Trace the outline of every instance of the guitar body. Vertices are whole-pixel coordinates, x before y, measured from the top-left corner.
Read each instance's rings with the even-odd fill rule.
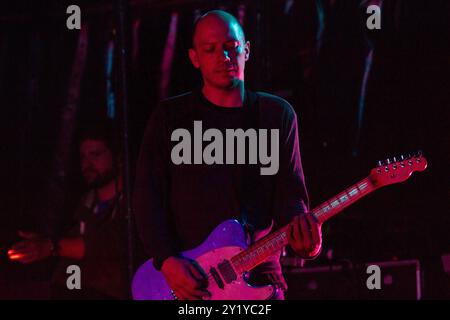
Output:
[[[211,268],[215,268],[225,260],[229,260],[234,256],[247,248],[246,237],[245,233],[240,223],[235,220],[227,220],[216,227],[203,244],[196,248],[182,253],[182,256],[196,261],[205,273],[210,273]],[[270,285],[259,287],[253,287],[247,283],[245,274],[237,274],[234,281],[228,283],[220,276],[219,284],[210,276],[207,289],[211,294],[211,300],[263,300],[270,299],[275,293],[274,287]],[[135,300],[173,300],[175,299],[161,272],[156,270],[153,266],[153,260],[151,259],[142,265],[137,271],[133,279],[132,286],[132,295]]]

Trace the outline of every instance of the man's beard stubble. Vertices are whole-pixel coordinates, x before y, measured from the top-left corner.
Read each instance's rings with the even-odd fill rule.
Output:
[[[87,184],[90,189],[98,189],[103,187],[115,180],[116,176],[117,176],[114,170],[108,170],[107,172],[103,173],[98,173],[94,180],[92,182],[88,183]]]

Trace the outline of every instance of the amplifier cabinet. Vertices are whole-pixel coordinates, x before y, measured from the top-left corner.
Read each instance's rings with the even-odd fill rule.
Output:
[[[322,266],[301,268],[302,267],[288,267],[284,266],[284,272],[288,286],[288,290],[286,294],[286,299],[297,300],[335,299],[394,300],[421,300],[421,295],[422,281],[420,264],[418,260],[404,260],[402,261],[393,261],[373,262],[357,265],[348,264]]]

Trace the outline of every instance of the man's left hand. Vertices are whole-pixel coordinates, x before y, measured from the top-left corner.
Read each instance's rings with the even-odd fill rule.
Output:
[[[12,246],[8,253],[10,260],[17,261],[23,264],[27,264],[44,259],[52,255],[52,244],[50,239],[41,236],[35,233],[19,231],[19,235],[25,240],[23,240],[17,243]]]
[[[309,212],[308,213],[302,214],[293,218],[288,234],[288,238],[289,244],[296,254],[297,254],[303,258],[310,258],[314,257],[320,253],[322,242],[321,223],[317,222],[316,218]]]

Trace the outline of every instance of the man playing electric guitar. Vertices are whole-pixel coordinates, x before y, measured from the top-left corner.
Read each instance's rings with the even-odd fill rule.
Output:
[[[266,235],[271,230],[293,221],[288,237],[289,246],[304,259],[317,256],[320,251],[322,239],[321,226],[308,210],[308,201],[301,161],[298,137],[297,117],[292,107],[283,99],[266,93],[249,91],[244,85],[244,69],[250,54],[250,46],[238,21],[230,14],[218,10],[209,12],[198,19],[195,25],[189,57],[194,67],[200,70],[203,81],[202,89],[163,101],[153,112],[148,123],[141,148],[137,169],[133,201],[139,233],[156,270],[161,271],[175,299],[196,299],[209,298],[208,283],[212,278],[192,260],[182,256],[181,252],[199,246],[216,227],[225,220],[236,219],[241,223],[247,235],[249,244]],[[239,149],[237,163],[231,164],[219,159],[234,157],[234,147],[223,150],[216,149],[209,155],[215,160],[209,163],[205,156],[219,138],[203,135],[203,140],[213,141],[204,150],[194,141],[193,148],[185,149],[178,156],[185,160],[180,163],[174,163],[176,139],[174,131],[181,128],[193,136],[198,135],[193,121],[201,121],[203,130],[213,129],[224,134],[230,129],[247,128],[277,130],[275,144],[270,145],[268,137],[265,142],[259,137],[258,148],[276,154],[277,164],[275,174],[261,175],[259,169],[267,164],[260,155],[260,164],[239,162]],[[259,286],[271,284],[275,287],[273,299],[283,299],[286,286],[279,261],[281,252],[279,251],[250,272],[248,280],[250,284]],[[251,158],[252,146],[249,142],[247,157]],[[222,279],[216,279],[220,286]]]

